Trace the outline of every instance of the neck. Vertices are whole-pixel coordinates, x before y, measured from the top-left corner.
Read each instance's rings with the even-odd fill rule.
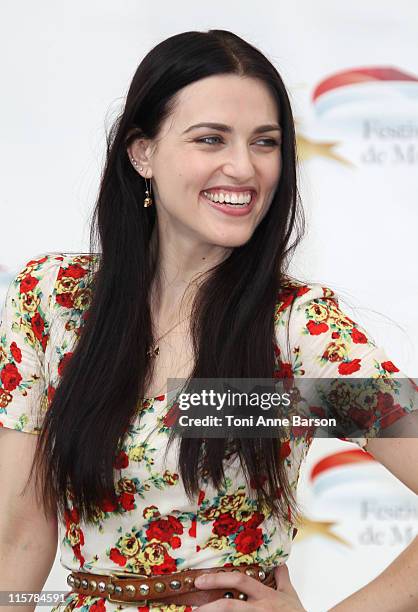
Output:
[[[151,249],[157,261],[156,268],[151,294],[151,303],[156,311],[163,314],[177,312],[177,317],[184,317],[188,315],[196,292],[209,271],[228,256],[232,249],[200,242],[188,240],[183,236],[176,235],[172,232],[165,232],[162,237],[157,222],[151,238]]]

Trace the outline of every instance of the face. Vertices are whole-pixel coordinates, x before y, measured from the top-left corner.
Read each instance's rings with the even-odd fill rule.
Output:
[[[192,245],[223,247],[237,247],[248,241],[268,210],[277,187],[281,172],[280,129],[277,105],[264,83],[252,78],[229,75],[218,75],[203,79],[188,86],[179,92],[176,110],[164,123],[155,141],[135,141],[129,149],[130,157],[134,157],[144,169],[141,175],[152,179],[152,195],[156,209],[161,239],[173,240],[173,236]],[[191,127],[201,123],[224,124],[211,127]]]

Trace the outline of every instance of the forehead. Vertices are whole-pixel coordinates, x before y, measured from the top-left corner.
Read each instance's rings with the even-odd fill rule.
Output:
[[[176,132],[182,131],[194,123],[214,121],[226,123],[232,126],[253,126],[263,123],[279,121],[279,112],[275,99],[265,84],[259,79],[229,75],[217,75],[205,78],[191,84],[181,90],[178,95],[176,108],[172,118],[172,125]]]

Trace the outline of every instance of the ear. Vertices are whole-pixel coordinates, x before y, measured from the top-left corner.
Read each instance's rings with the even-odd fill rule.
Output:
[[[131,142],[127,148],[127,153],[132,164],[135,170],[145,178],[151,178],[153,174],[152,169],[151,160],[153,149],[152,143],[150,139],[142,138],[137,138]],[[137,162],[135,166],[132,160]],[[142,166],[142,170],[138,169]]]

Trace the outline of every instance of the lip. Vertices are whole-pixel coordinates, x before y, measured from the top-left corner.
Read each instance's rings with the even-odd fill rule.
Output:
[[[255,194],[257,194],[257,190],[252,186],[248,185],[249,186],[241,186],[243,187],[233,186],[221,185],[219,186],[215,186],[202,190],[203,191],[210,191],[214,190],[235,192],[239,193],[240,192],[245,192],[250,191],[254,193]]]
[[[244,208],[233,208],[230,206],[226,206],[221,203],[213,202],[204,196],[203,192],[200,192],[199,196],[205,203],[210,205],[213,208],[221,212],[226,215],[238,217],[239,216],[245,216],[251,213],[257,199],[257,194],[252,188],[253,194],[250,204]],[[243,191],[249,191],[247,188]]]

